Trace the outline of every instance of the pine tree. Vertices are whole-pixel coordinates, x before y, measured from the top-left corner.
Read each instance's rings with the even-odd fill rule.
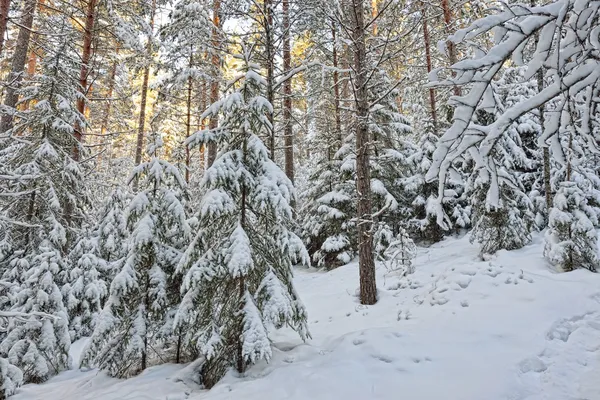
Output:
[[[85,350],[81,365],[96,366],[115,377],[127,377],[138,373],[150,365],[152,355],[159,350],[158,345],[170,340],[166,332],[172,332],[171,319],[174,309],[179,302],[179,280],[175,274],[175,267],[181,254],[176,246],[189,231],[181,196],[185,183],[177,168],[157,156],[163,142],[158,137],[149,148],[150,160],[136,167],[130,181],[137,179],[143,189],[132,199],[127,211],[127,220],[129,233],[126,256],[119,262],[120,269],[111,284],[109,297],[100,315],[89,344]],[[159,360],[163,354],[157,354]]]
[[[237,76],[236,90],[210,107],[204,115],[222,114],[223,122],[219,128],[199,132],[190,138],[190,145],[199,145],[217,142],[221,150],[212,166],[207,169],[202,184],[204,195],[200,206],[198,232],[182,258],[178,267],[185,275],[182,289],[185,294],[176,319],[177,325],[185,327],[186,341],[206,358],[202,371],[202,381],[207,388],[213,386],[230,367],[234,367],[242,374],[248,365],[263,359],[269,360],[272,354],[268,333],[269,329],[288,325],[297,331],[303,339],[307,337],[306,312],[293,286],[292,279],[292,265],[296,262],[308,263],[308,256],[302,242],[292,231],[292,209],[289,205],[294,196],[294,188],[284,173],[269,157],[268,150],[258,137],[271,129],[268,114],[273,108],[262,94],[267,84],[257,71],[259,67],[250,61],[250,51],[244,47],[243,73]]]

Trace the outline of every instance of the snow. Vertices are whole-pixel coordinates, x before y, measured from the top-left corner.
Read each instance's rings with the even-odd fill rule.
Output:
[[[210,391],[202,390],[193,383],[196,366],[166,365],[149,368],[138,376],[125,380],[112,379],[97,370],[64,372],[42,385],[27,385],[19,389],[13,400],[155,400],[217,400],[232,399],[253,400],[406,399],[417,400],[480,400],[532,400],[599,399],[600,388],[600,276],[583,270],[560,274],[552,272],[542,257],[543,234],[535,234],[531,244],[518,251],[502,251],[484,261],[480,260],[478,247],[469,243],[468,237],[448,239],[429,248],[418,248],[414,273],[403,278],[384,276],[387,271],[382,265],[378,266],[379,302],[374,306],[360,306],[355,295],[358,285],[358,265],[354,262],[329,272],[304,269],[296,270],[295,285],[309,313],[309,328],[313,339],[303,344],[293,332],[283,329],[271,334],[274,346],[270,363],[262,361],[250,368],[242,378],[232,371]],[[71,347],[74,366],[83,345],[80,340]]]

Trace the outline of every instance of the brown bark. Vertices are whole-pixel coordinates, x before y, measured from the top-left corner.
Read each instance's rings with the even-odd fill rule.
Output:
[[[294,165],[294,144],[292,118],[292,101],[291,97],[292,93],[291,78],[288,78],[283,84],[283,116],[285,147],[285,171],[287,176],[293,183],[295,174]],[[290,32],[289,0],[283,0],[282,6],[283,16],[283,75],[286,76],[291,69],[291,55]]]
[[[428,23],[425,6],[422,4],[421,10],[423,21],[423,34],[425,50],[427,71],[429,74],[432,70],[432,65],[431,50],[430,37]],[[436,106],[435,89],[429,87],[429,98],[431,114],[432,121],[434,129],[437,134],[437,113]]]
[[[264,9],[263,13],[264,17],[263,25],[265,45],[265,51],[267,91],[267,99],[273,106],[274,102],[274,56],[275,58],[274,43],[272,0],[264,0]],[[273,113],[269,113],[268,118],[271,123],[271,127],[269,137],[270,158],[275,161],[275,132],[273,128],[274,122]]]
[[[445,25],[446,34],[449,35],[451,34],[452,16],[452,12],[449,5],[449,0],[441,0]],[[450,65],[454,65],[457,61],[457,53],[455,44],[450,41],[446,42],[450,64]],[[461,90],[459,86],[454,86],[453,91],[454,91],[454,95],[459,96],[461,95]],[[452,74],[455,75],[455,73]]]
[[[88,0],[86,12],[86,20],[84,30],[82,57],[82,61],[79,79],[79,89],[82,95],[81,97],[77,99],[77,110],[81,115],[85,115],[85,96],[87,95],[88,87],[88,78],[90,71],[90,65],[89,65],[92,53],[92,47],[93,33],[95,21],[95,15],[97,0]],[[85,127],[78,123],[76,123],[74,128],[75,132],[74,136],[77,142],[73,148],[73,159],[77,162],[80,158],[80,147],[84,140],[84,131]]]
[[[188,77],[188,82],[187,95],[186,106],[187,110],[186,119],[186,138],[189,138],[191,131],[191,107],[192,99],[193,81],[191,77]],[[186,168],[185,175],[185,180],[189,185],[190,179],[190,151],[188,146],[186,144],[185,149],[185,164]],[[193,67],[192,66],[193,60],[193,54],[190,50],[189,63],[189,68]]]
[[[152,42],[152,37],[149,36],[146,47],[146,56],[148,57],[147,64],[144,68],[142,85],[141,90],[140,109],[139,113],[135,160],[135,165],[139,165],[142,160],[145,133],[146,111],[148,86],[150,71],[150,60],[152,56],[153,47]],[[152,0],[150,19],[151,36],[153,34],[156,6],[156,0]],[[137,191],[138,182],[136,178],[133,184],[134,191]]]
[[[336,28],[335,24],[332,24],[332,37],[333,49],[332,53],[333,63],[334,73],[333,71],[334,89],[334,101],[335,123],[336,135],[339,142],[338,146],[341,147],[342,143],[341,115],[340,104],[340,96],[339,73],[338,69],[339,65],[338,61],[337,40],[337,35]]]
[[[219,39],[220,19],[220,10],[221,0],[214,0],[213,7],[213,25],[211,35],[212,47],[212,57],[211,61],[213,74],[210,89],[210,103],[212,104],[218,101],[219,97],[220,56],[219,51],[220,47]],[[208,146],[207,163],[207,167],[210,167],[216,159],[217,149],[216,143],[210,143]],[[209,129],[216,129],[218,125],[218,115],[214,115],[210,117],[209,124]]]
[[[22,13],[19,32],[17,38],[15,50],[12,57],[11,71],[8,78],[4,106],[14,110],[18,101],[18,95],[17,91],[21,83],[27,58],[31,34],[31,29],[33,24],[37,0],[25,0],[23,4]],[[0,134],[12,128],[13,120],[13,116],[9,114],[4,114],[0,121]]]
[[[369,305],[377,303],[377,295],[372,233],[373,224],[372,215],[372,206],[370,182],[368,118],[369,109],[367,84],[366,45],[364,15],[364,0],[352,0],[353,6],[351,12],[353,20],[352,42],[354,55],[354,65],[355,75],[354,79],[356,118],[356,181],[358,202],[357,207],[358,225],[357,223],[358,237],[360,284],[360,300],[362,304]]]
[[[10,7],[11,0],[0,0],[0,55],[1,55],[3,48],[7,26]]]

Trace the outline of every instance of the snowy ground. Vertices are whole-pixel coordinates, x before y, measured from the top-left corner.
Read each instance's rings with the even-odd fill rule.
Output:
[[[376,306],[362,307],[354,296],[358,283],[357,264],[351,264],[331,272],[299,271],[296,277],[297,287],[308,309],[312,341],[303,345],[291,332],[281,331],[272,336],[276,347],[272,363],[255,365],[243,378],[231,374],[210,391],[199,390],[189,379],[191,367],[169,365],[152,368],[137,377],[124,381],[109,378],[96,371],[69,371],[42,385],[26,385],[13,400],[222,400],[229,399],[252,400],[399,400],[600,400],[600,275],[581,270],[566,274],[550,273],[542,258],[542,237],[537,237],[532,245],[515,252],[501,252],[488,262],[479,261],[476,247],[468,244],[468,238],[450,239],[429,249],[420,249],[416,264],[417,272],[407,279],[384,278],[385,268],[378,270],[380,300]],[[77,358],[81,342],[72,351]]]

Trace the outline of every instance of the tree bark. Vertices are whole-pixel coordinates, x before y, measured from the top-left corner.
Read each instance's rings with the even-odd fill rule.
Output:
[[[106,99],[106,105],[104,111],[100,129],[101,137],[105,142],[108,129],[112,107],[112,98],[114,91],[116,75],[118,64],[119,63],[115,60],[112,65],[109,74],[108,81],[108,85]],[[109,165],[112,155],[112,137],[108,146],[109,149],[106,158],[108,161],[107,166]],[[117,43],[116,50],[116,54],[118,54],[120,49],[119,45]]]
[[[294,143],[292,119],[292,101],[291,97],[292,93],[291,78],[288,78],[283,84],[283,116],[285,147],[285,171],[287,176],[293,183],[295,174],[294,165]],[[289,6],[290,0],[283,0],[282,6],[283,16],[283,75],[286,76],[291,69],[291,54],[290,31],[290,23]]]
[[[193,85],[193,79],[190,77],[188,77],[188,81],[186,105],[187,110],[186,119],[186,138],[189,138],[191,131],[191,109]],[[185,180],[189,185],[190,179],[190,151],[188,146],[186,144],[185,149],[185,164],[186,168],[185,173]],[[188,67],[191,69],[193,61],[193,54],[192,49],[190,49],[189,62]]]
[[[88,0],[86,15],[86,19],[84,31],[82,58],[79,80],[79,89],[82,96],[77,99],[77,111],[83,116],[85,113],[85,104],[86,106],[85,96],[87,96],[88,88],[88,78],[90,71],[90,65],[89,65],[92,53],[92,49],[93,33],[95,21],[95,15],[97,0]],[[85,127],[78,123],[76,123],[74,128],[75,132],[74,136],[77,142],[74,146],[72,154],[75,161],[80,161],[80,156],[81,146],[84,140],[84,131]]]
[[[449,5],[449,0],[442,0],[441,3],[443,11],[445,26],[446,35],[451,35],[452,16],[452,12]],[[457,56],[456,47],[454,43],[448,40],[446,43],[450,64],[452,67],[457,61]],[[459,86],[454,86],[453,91],[454,91],[454,95],[459,96],[461,95],[461,90]],[[455,73],[452,74],[455,75]]]
[[[354,56],[354,83],[356,114],[356,181],[358,201],[357,206],[358,222],[357,226],[358,234],[360,285],[360,300],[362,304],[369,305],[377,303],[377,295],[372,233],[373,224],[372,215],[372,206],[370,182],[369,149],[368,119],[369,109],[367,81],[365,23],[364,22],[364,0],[352,0],[354,9],[350,11],[353,17],[353,23],[352,41]]]
[[[18,90],[23,77],[24,70],[27,59],[30,40],[37,0],[25,0],[23,6],[19,32],[17,38],[15,50],[12,59],[11,71],[8,78],[8,84],[4,102],[4,106],[10,109],[15,109],[18,101]],[[4,114],[0,121],[0,133],[3,133],[12,128],[13,122],[13,114]]]
[[[272,0],[264,0],[264,19],[263,24],[265,39],[265,51],[267,91],[267,100],[274,106],[274,58],[275,54],[274,47],[274,41]],[[268,116],[271,126],[269,138],[269,142],[270,156],[273,161],[275,160],[275,141],[274,118],[273,113],[269,113]]]
[[[210,87],[210,103],[212,104],[218,101],[219,97],[220,56],[219,51],[220,47],[219,39],[220,19],[220,10],[221,0],[214,0],[213,7],[213,25],[211,34],[212,46],[212,57],[211,61],[212,67],[212,79]],[[216,143],[210,143],[208,146],[207,163],[207,167],[211,167],[216,158],[217,150]],[[209,124],[209,129],[216,129],[218,125],[218,115],[214,115],[210,117]]]
[[[431,50],[430,37],[428,23],[425,6],[421,2],[421,12],[423,20],[423,32],[426,61],[427,71],[429,74],[432,70],[432,65]],[[436,106],[435,89],[429,87],[429,98],[431,114],[432,121],[434,129],[437,135],[437,113]]]
[[[340,83],[338,67],[339,68],[337,45],[337,35],[335,23],[332,23],[332,38],[333,48],[332,53],[333,63],[334,73],[333,71],[334,91],[334,103],[335,121],[335,125],[336,135],[339,143],[338,146],[338,150],[342,145],[343,140],[342,136],[341,121],[340,98]]]
[[[11,0],[0,0],[0,55],[1,55],[3,48],[7,27],[8,19],[10,8]]]
[[[146,55],[148,58],[146,66],[144,67],[142,84],[139,116],[137,137],[135,159],[135,165],[139,165],[141,163],[143,151],[145,132],[146,112],[148,85],[150,70],[150,60],[152,56],[153,47],[152,42],[153,38],[149,36],[146,47]],[[156,0],[152,0],[150,19],[151,36],[153,34],[156,5]],[[133,184],[133,190],[137,192],[138,184],[137,178]]]

